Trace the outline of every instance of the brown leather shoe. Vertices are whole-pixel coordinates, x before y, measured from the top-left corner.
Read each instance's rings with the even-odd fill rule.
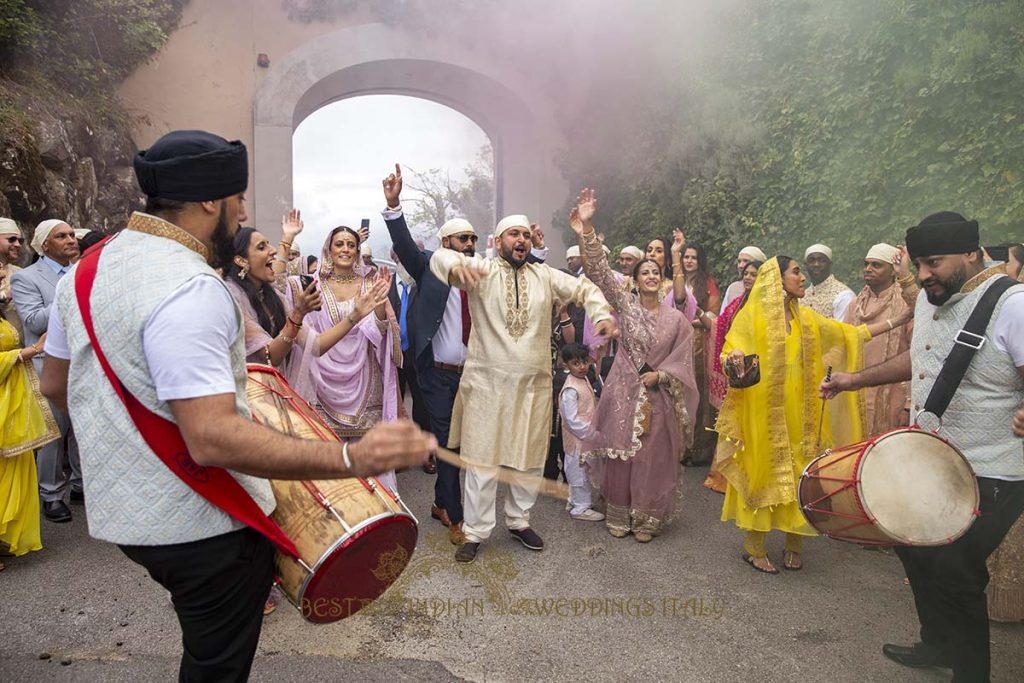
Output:
[[[431,455],[426,463],[422,467],[423,471],[428,474],[436,474],[437,470],[435,456]]]
[[[460,523],[449,525],[449,539],[452,544],[458,546],[465,544],[467,540],[463,530],[463,524],[461,521]]]
[[[431,510],[431,517],[441,522],[446,527],[450,527],[450,522],[448,514],[445,509],[435,505],[432,505]]]

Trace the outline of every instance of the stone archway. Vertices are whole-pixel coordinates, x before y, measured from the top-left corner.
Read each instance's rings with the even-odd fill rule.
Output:
[[[296,127],[310,114],[325,105],[341,99],[372,94],[397,94],[429,99],[459,111],[477,123],[491,139],[495,155],[496,214],[525,213],[544,227],[564,201],[568,187],[554,163],[556,154],[565,147],[552,115],[543,108],[544,97],[510,68],[459,48],[375,23],[350,27],[317,37],[279,59],[257,87],[253,110],[253,160],[254,178],[253,211],[259,224],[274,225],[268,218],[278,215],[292,205],[292,136]],[[555,257],[561,256],[561,237],[548,230],[549,244]]]

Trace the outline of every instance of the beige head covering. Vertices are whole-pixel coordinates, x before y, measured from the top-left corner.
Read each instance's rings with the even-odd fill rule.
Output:
[[[502,219],[497,225],[494,234],[495,240],[499,239],[503,232],[513,227],[530,228],[530,221],[526,215],[509,215]]]
[[[373,254],[372,249],[369,243],[363,243],[360,248],[360,252],[362,256],[368,256],[372,258]]]
[[[37,226],[31,242],[32,249],[39,255],[43,255],[43,246],[53,229],[62,224],[66,224],[66,221],[58,219],[51,219],[40,222]]]
[[[573,245],[568,248],[566,252],[566,259],[577,257],[581,257],[580,247],[577,245]]]
[[[768,260],[763,251],[759,248],[755,246],[747,246],[739,251],[739,255],[748,257],[749,259],[763,263]]]
[[[0,235],[7,234],[20,235],[22,234],[16,222],[10,218],[0,217]]]
[[[439,238],[443,238],[458,234],[467,233],[476,234],[474,228],[469,221],[459,218],[454,218],[444,223],[441,227],[439,233]]]
[[[884,243],[879,243],[872,246],[869,250],[865,258],[881,261],[890,264],[894,263],[895,256],[899,253],[899,249],[891,245]]]
[[[828,246],[818,243],[820,244],[814,244],[806,249],[804,259],[808,258],[812,254],[818,253],[825,255],[831,261],[833,257],[833,252]]]
[[[77,229],[74,229],[74,232],[76,239],[81,239],[85,237],[90,231],[85,228],[81,228]]]
[[[625,247],[621,250],[620,254],[626,255],[639,260],[645,257],[643,253],[638,247],[630,245]]]

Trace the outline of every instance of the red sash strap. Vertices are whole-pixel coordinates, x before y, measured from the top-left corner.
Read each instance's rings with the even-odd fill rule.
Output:
[[[97,271],[98,261],[105,241],[88,251],[78,263],[75,279],[76,295],[86,330],[98,360],[115,391],[124,404],[131,419],[148,446],[173,473],[204,499],[236,520],[254,529],[269,539],[283,554],[298,559],[299,555],[294,544],[277,524],[267,516],[240,483],[223,468],[201,466],[194,461],[176,424],[152,412],[139,402],[118,379],[98,343],[92,320],[90,297]]]

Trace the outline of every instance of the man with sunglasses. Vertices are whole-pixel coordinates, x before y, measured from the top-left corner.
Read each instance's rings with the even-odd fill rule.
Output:
[[[20,257],[24,238],[16,222],[10,218],[0,217],[0,269],[5,270],[6,276],[0,283],[0,309],[5,317],[17,330],[20,338],[24,341],[24,335],[22,325],[17,313],[10,288],[10,277],[22,269],[16,265]]]

